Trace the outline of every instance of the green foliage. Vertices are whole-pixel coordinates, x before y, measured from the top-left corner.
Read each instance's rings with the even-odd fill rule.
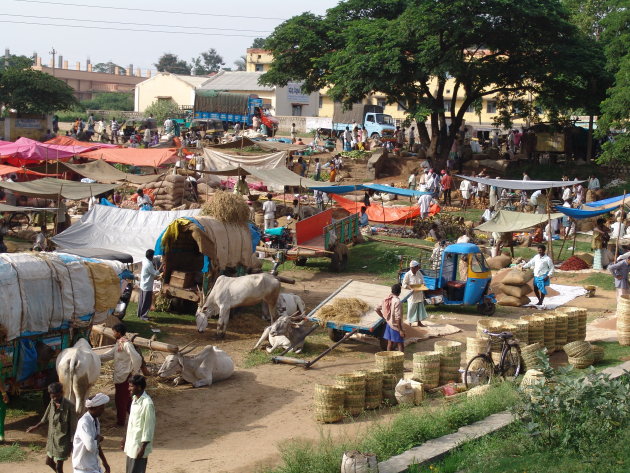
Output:
[[[8,59],[8,64],[4,57],[0,58],[0,73],[6,69],[14,69],[21,70],[30,69],[33,64],[33,59],[25,56],[10,55]]]
[[[630,399],[627,394],[630,388],[630,379],[626,376],[611,380],[609,375],[597,372],[591,367],[584,376],[573,376],[571,366],[553,370],[545,359],[545,363],[542,370],[545,375],[547,383],[530,386],[528,392],[515,407],[516,414],[522,419],[526,431],[534,438],[540,449],[557,448],[572,450],[581,453],[589,453],[601,443],[613,440],[619,437],[620,433],[630,425]]]
[[[94,72],[109,73],[113,73],[116,67],[119,67],[119,71],[120,75],[126,75],[126,69],[110,61],[105,63],[98,63],[94,65],[92,69]]]
[[[81,101],[80,106],[85,110],[110,110],[133,111],[134,107],[134,99],[133,94],[129,93],[115,92],[107,92],[105,93],[101,93],[95,94],[91,100],[87,100]]]
[[[207,51],[203,52],[197,58],[193,58],[190,67],[194,75],[207,75],[214,72],[218,72],[223,65],[225,64],[223,59],[213,47]]]
[[[266,38],[258,37],[254,39],[250,48],[260,49],[264,49],[266,46]]]
[[[345,151],[340,154],[344,158],[355,160],[356,159],[361,159],[368,158],[372,155],[369,151],[356,150],[352,151]]]
[[[610,274],[598,273],[593,273],[586,278],[582,282],[583,285],[593,285],[601,289],[611,291],[615,290],[614,282],[614,278]]]
[[[180,60],[178,56],[174,54],[170,53],[164,53],[158,60],[154,65],[159,72],[169,72],[175,74],[190,75],[191,71],[191,66],[184,60]]]
[[[26,458],[26,452],[16,443],[10,445],[0,445],[0,463],[17,462],[24,461]]]
[[[242,55],[244,56],[240,56],[239,59],[238,59],[234,61],[234,65],[236,66],[236,71],[245,71],[246,69],[246,56]]]
[[[147,107],[145,111],[145,115],[152,115],[158,122],[162,122],[170,117],[177,116],[179,113],[179,108],[177,104],[172,100],[157,100]]]
[[[15,109],[20,114],[47,114],[59,110],[66,110],[78,104],[72,88],[62,81],[45,73],[28,69],[9,68],[0,72],[0,102],[8,108]]]
[[[275,58],[270,70],[262,76],[261,83],[283,86],[294,80],[304,81],[303,90],[310,92],[329,87],[328,94],[334,100],[348,105],[359,102],[372,93],[379,92],[387,95],[389,103],[405,104],[408,116],[420,118],[431,114],[435,131],[430,135],[424,123],[419,123],[420,138],[432,142],[430,153],[441,143],[442,154],[446,156],[467,109],[483,97],[499,93],[529,91],[554,103],[563,100],[574,105],[586,99],[585,87],[602,68],[595,42],[585,40],[570,22],[566,10],[555,0],[491,1],[483,3],[463,0],[445,2],[400,0],[347,0],[328,10],[324,17],[308,13],[293,17],[279,26],[267,40],[266,47],[272,51]],[[445,111],[445,87],[451,77],[453,85],[448,97],[453,105],[450,112]]]

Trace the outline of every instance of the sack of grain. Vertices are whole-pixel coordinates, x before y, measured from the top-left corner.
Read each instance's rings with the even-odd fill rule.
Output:
[[[520,285],[514,285],[503,283],[505,284],[501,284],[500,289],[505,295],[520,298],[528,294],[533,290],[526,284]]]
[[[510,256],[503,254],[498,256],[489,258],[486,261],[489,268],[493,270],[497,270],[505,268],[509,266],[511,262]]]
[[[498,304],[502,306],[519,307],[529,304],[530,300],[528,296],[516,297],[504,295],[498,297]]]
[[[502,283],[508,285],[519,286],[523,285],[527,283],[533,279],[533,271],[530,269],[524,270],[514,269],[509,271],[507,275],[503,278]]]
[[[165,180],[166,182],[175,183],[183,183],[186,179],[186,177],[181,175],[180,175],[169,174],[165,176]]]

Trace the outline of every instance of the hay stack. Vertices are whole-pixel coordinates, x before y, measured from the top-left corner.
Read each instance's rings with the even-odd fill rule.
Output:
[[[535,369],[540,368],[540,363],[538,358],[536,354],[545,347],[543,344],[539,342],[522,347],[521,348],[521,356],[523,363],[523,370]]]
[[[555,343],[556,350],[562,350],[563,346],[567,344],[567,337],[568,317],[566,313],[556,312]]]
[[[530,315],[528,316],[522,316],[520,320],[524,320],[528,322],[528,343],[530,344],[539,343],[544,344],[545,319],[538,315]],[[554,344],[555,347],[555,341]]]
[[[456,381],[460,378],[459,374],[459,370],[461,362],[462,342],[443,340],[435,342],[434,350],[440,354],[440,369],[439,384],[442,385],[446,384],[452,381]]]
[[[343,415],[345,394],[344,388],[337,386],[318,384],[315,387],[314,403],[315,405],[315,418],[317,422],[330,423],[339,421],[343,419]]]
[[[355,416],[361,414],[365,407],[366,383],[366,375],[363,373],[356,372],[352,373],[349,373],[337,375],[335,379],[336,385],[344,389],[344,408],[350,415]]]
[[[437,387],[439,385],[440,371],[440,354],[436,352],[427,351],[423,352],[418,352],[413,354],[413,372],[412,379],[421,383],[422,383],[425,388],[430,389]]]
[[[379,369],[370,369],[366,370],[360,370],[356,372],[365,374],[366,384],[365,393],[365,409],[376,409],[382,404],[383,396],[383,371]]]
[[[555,313],[549,313],[542,316],[544,319],[544,344],[547,349],[548,354],[555,352],[556,340],[556,336],[555,332],[556,324],[556,318]]]
[[[626,295],[622,295],[618,300],[617,311],[616,310],[617,318],[617,332],[619,344],[625,346],[630,345],[630,296]]]
[[[213,198],[204,204],[201,209],[200,215],[212,217],[224,223],[241,224],[245,224],[249,221],[250,215],[249,207],[240,195],[235,194],[222,191],[219,191],[214,194]]]
[[[382,352],[379,352],[375,354],[376,367],[381,370],[386,374],[392,374],[396,376],[397,380],[401,379],[403,377],[404,369],[404,353],[399,351],[386,351]]]

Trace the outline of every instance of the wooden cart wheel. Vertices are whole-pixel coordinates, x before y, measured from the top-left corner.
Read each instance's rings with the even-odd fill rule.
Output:
[[[344,244],[336,244],[333,255],[331,257],[330,269],[334,272],[341,272],[347,268],[348,260],[348,247]]]
[[[328,328],[328,334],[331,341],[336,342],[340,341],[343,337],[344,337],[345,333],[344,331],[331,328]]]

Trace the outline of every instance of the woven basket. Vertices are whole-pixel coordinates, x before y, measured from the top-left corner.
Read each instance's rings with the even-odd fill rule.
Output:
[[[588,342],[582,341],[577,341],[565,344],[563,348],[566,353],[569,357],[577,358],[586,356],[592,354],[592,350],[591,346]]]
[[[546,380],[542,372],[534,369],[528,369],[524,375],[520,385],[521,390],[529,394],[531,386],[541,384],[545,384]]]
[[[482,319],[477,321],[477,337],[482,338],[486,340],[490,339],[491,344],[491,348],[494,352],[500,350],[502,345],[501,340],[495,337],[490,337],[486,334],[483,333],[483,330],[487,330],[494,333],[502,331],[505,322],[500,319],[487,320],[489,319]]]
[[[363,373],[353,372],[355,373],[349,373],[337,375],[335,379],[336,385],[345,389],[344,406],[345,410],[351,415],[355,416],[360,414],[365,409],[365,396],[366,392],[365,388],[366,384],[366,375]]]
[[[512,324],[515,325],[514,336],[518,341],[520,345],[524,346],[528,344],[529,336],[529,322],[526,320],[518,319],[512,321]]]
[[[563,349],[563,346],[568,343],[567,340],[567,330],[568,318],[567,314],[558,312],[556,314],[555,341],[555,345],[556,351]]]
[[[586,330],[588,313],[587,309],[579,308],[578,317],[578,340],[584,341],[586,337]]]
[[[617,313],[617,334],[619,343],[626,346],[630,345],[630,296],[626,295],[622,295],[618,300],[616,315]]]
[[[528,316],[522,316],[520,320],[524,320],[528,322],[528,343],[531,344],[536,343],[540,343],[544,344],[544,339],[545,319],[538,315],[530,315]]]
[[[580,309],[573,307],[560,307],[555,311],[558,312],[565,313],[567,316],[567,343],[579,340],[578,336],[579,332],[578,328],[579,322],[579,317]]]
[[[385,373],[390,374],[395,374],[399,379],[402,378],[404,371],[404,353],[399,351],[383,351],[375,354],[376,367]]]
[[[440,367],[439,384],[442,385],[452,381],[457,381],[459,378],[459,370],[461,363],[461,359],[462,343],[454,341],[443,340],[435,342],[434,348],[440,355]]]
[[[365,409],[377,409],[382,403],[383,381],[383,372],[379,369],[369,369],[367,370],[360,370],[357,372],[365,374],[366,379],[365,398]]]
[[[544,348],[544,345],[541,343],[534,343],[521,348],[521,356],[523,364],[523,370],[535,369],[540,367],[540,362],[536,354],[536,353]]]
[[[485,353],[488,347],[488,340],[484,338],[474,337],[467,337],[466,342],[466,364],[476,355]]]
[[[437,387],[439,384],[440,366],[440,353],[426,351],[424,352],[418,352],[413,354],[413,372],[412,379],[422,383],[426,389],[431,389]]]
[[[595,345],[591,345],[591,347],[594,359],[594,363],[597,363],[604,359],[605,351],[603,347]]]
[[[544,344],[547,349],[549,355],[555,351],[555,342],[556,338],[555,334],[556,320],[556,314],[552,313],[542,315],[544,319]]]
[[[594,363],[594,357],[592,351],[589,355],[580,357],[568,357],[568,362],[576,368],[581,369],[586,368],[590,366]]]
[[[330,423],[339,421],[343,419],[344,402],[345,398],[345,389],[337,386],[317,384],[315,387],[314,401],[315,409],[315,419],[319,422]]]
[[[397,402],[395,396],[395,387],[399,380],[396,375],[384,373],[383,377],[382,402],[391,405],[395,405]]]

